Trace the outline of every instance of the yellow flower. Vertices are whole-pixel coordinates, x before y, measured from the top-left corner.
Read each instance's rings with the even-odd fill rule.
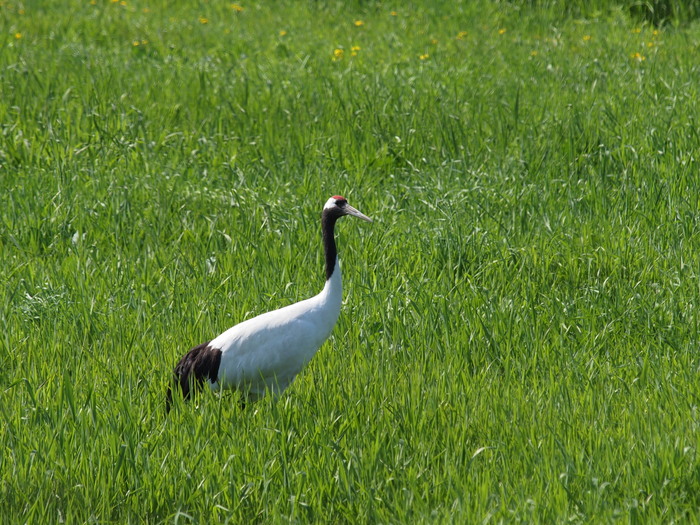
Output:
[[[467,32],[465,31],[461,31],[457,34],[456,39],[459,40],[463,40],[466,38],[467,34]]]
[[[14,35],[15,39],[20,39],[22,38],[22,34],[20,32],[16,32]]]
[[[120,5],[122,6],[126,6],[127,4],[128,3],[124,0],[121,0]]]
[[[237,12],[241,12],[245,9],[243,7],[238,4],[231,4],[230,8]]]
[[[279,31],[279,36],[281,36],[282,37],[287,35],[287,31],[286,30],[283,30]]]
[[[142,10],[143,13],[150,13],[150,9],[146,7],[145,6]]]
[[[429,54],[426,53],[424,54],[419,55],[419,59],[421,60],[425,60],[429,58]]]
[[[430,40],[432,45],[436,45],[438,44],[438,40],[434,38]]]
[[[635,34],[637,34],[641,32],[641,28],[634,28],[631,32]]]
[[[506,33],[506,29],[504,28],[502,28],[498,30],[498,34],[501,35],[505,34]]]
[[[591,35],[584,35],[583,37],[583,41],[587,42],[591,40]]]
[[[339,48],[336,48],[333,53],[333,55],[332,60],[337,61],[343,59],[344,55],[344,50]]]
[[[140,41],[136,40],[132,42],[132,44],[134,47],[138,47],[140,45]]]
[[[149,41],[145,39],[141,41],[142,46],[143,45],[146,45],[150,42]]]
[[[399,14],[395,11],[391,11],[391,16],[396,16]]]
[[[95,5],[97,5],[97,0],[91,0],[90,3],[90,4],[94,6]]]
[[[640,62],[645,60],[646,58],[638,52],[634,53],[633,52],[630,56],[631,58]]]
[[[659,34],[659,30],[655,30],[657,29],[653,30],[652,35],[654,36],[658,36]]]
[[[356,52],[362,49],[360,48],[362,47],[355,45],[351,47],[351,51],[355,51]]]
[[[654,45],[654,42],[648,42],[647,45],[648,48],[650,48],[654,47],[655,43]]]
[[[355,19],[354,24],[356,27],[360,27],[364,26],[364,21],[360,20],[356,20]]]
[[[533,58],[534,57],[538,55],[538,51],[536,50],[532,50],[530,54]]]
[[[210,21],[207,18],[203,17],[199,17],[199,22],[202,24],[206,24]]]

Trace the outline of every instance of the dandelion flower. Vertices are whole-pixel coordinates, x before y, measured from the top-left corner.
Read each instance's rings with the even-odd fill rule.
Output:
[[[647,43],[647,47],[650,48],[654,47],[654,42],[651,42],[651,41]]]
[[[20,39],[22,38],[22,34],[20,32],[16,32],[14,35],[15,39],[19,40]]]
[[[634,53],[633,53],[629,56],[634,60],[635,60],[639,62],[646,60],[646,57],[642,55],[638,52]]]
[[[421,60],[425,60],[429,58],[429,54],[427,53],[419,55],[419,59]]]
[[[230,8],[237,12],[241,12],[245,9],[243,7],[238,4],[231,4]]]
[[[361,27],[365,25],[364,21],[360,20],[356,20],[355,19],[354,24],[357,27]]]
[[[532,52],[531,50],[530,56],[534,57],[538,55],[538,51],[537,50],[533,50]]]
[[[502,28],[498,30],[498,34],[501,35],[505,34],[506,33],[506,29],[504,28]]]
[[[280,31],[279,32],[279,36],[282,37],[287,35],[287,31],[286,30],[282,30]]]
[[[461,31],[457,34],[456,39],[459,40],[463,40],[466,38],[467,34],[467,32],[465,31]]]
[[[391,11],[391,16],[396,16],[399,14],[395,11]]]
[[[344,56],[344,50],[339,48],[337,48],[333,51],[333,55],[332,59],[335,61],[342,60]]]
[[[591,40],[591,35],[584,35],[583,37],[583,41],[587,42]]]
[[[135,39],[132,43],[133,47],[138,47],[140,45],[140,41],[136,40]]]
[[[207,18],[203,17],[199,17],[199,22],[202,24],[206,24],[210,21]]]
[[[630,31],[634,34],[638,34],[641,33],[641,28],[635,28]]]

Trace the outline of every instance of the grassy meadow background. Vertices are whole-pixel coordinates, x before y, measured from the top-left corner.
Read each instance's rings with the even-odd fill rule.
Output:
[[[700,302],[700,107],[700,25],[680,2],[664,22],[609,2],[500,2],[169,2],[158,0],[40,2],[0,2],[0,474],[0,513],[3,523],[281,523],[697,522],[700,518],[698,306]],[[324,284],[319,217],[325,199],[339,192],[376,222],[340,221],[337,233],[344,275],[345,303],[334,334],[283,397],[238,410],[235,395],[207,395],[164,416],[164,391],[172,367],[183,352],[245,318],[316,294]]]

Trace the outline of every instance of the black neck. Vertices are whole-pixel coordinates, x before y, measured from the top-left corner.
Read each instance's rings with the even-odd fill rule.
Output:
[[[335,223],[340,216],[334,207],[323,211],[322,218],[322,233],[325,257],[325,264],[326,280],[330,279],[334,271],[337,255],[337,249],[334,236],[334,231]]]

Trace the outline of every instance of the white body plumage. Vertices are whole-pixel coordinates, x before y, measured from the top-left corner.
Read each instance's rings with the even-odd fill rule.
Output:
[[[213,348],[219,348],[222,353],[217,383],[208,382],[214,389],[230,387],[248,392],[251,400],[264,395],[267,390],[275,394],[283,391],[312,358],[325,340],[329,337],[339,315],[342,301],[342,278],[337,258],[335,269],[321,292],[313,297],[277,310],[265,313],[236,325],[220,335],[209,343]]]

